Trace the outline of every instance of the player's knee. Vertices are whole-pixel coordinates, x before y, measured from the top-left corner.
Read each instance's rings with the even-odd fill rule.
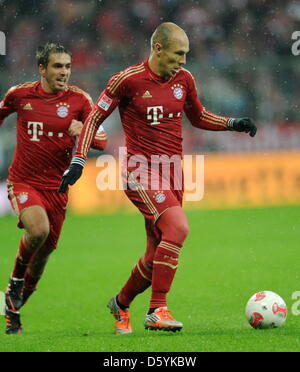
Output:
[[[179,245],[183,245],[184,242],[188,235],[189,231],[189,227],[187,221],[176,221],[169,225],[168,228],[163,231],[162,236],[162,240],[167,240]]]
[[[30,243],[31,245],[35,246],[39,246],[45,242],[49,234],[50,228],[49,230],[49,226],[43,224],[41,225],[36,225],[27,230],[27,239]]]
[[[49,234],[50,230],[50,226],[48,217],[46,211],[42,207],[38,206],[32,206],[27,208],[23,210],[20,218],[26,230],[26,239],[27,241],[33,249],[36,249],[45,242]]]
[[[187,237],[189,233],[189,226],[187,222],[188,221],[185,221],[179,225],[178,228],[178,233],[182,241],[186,241],[185,240]]]
[[[166,240],[174,243],[180,245],[182,245],[186,238],[189,232],[189,228],[187,219],[184,213],[180,207],[174,207],[167,210],[159,219],[157,224],[162,234],[162,240]]]
[[[189,227],[187,222],[185,221],[177,221],[179,222],[174,225],[173,224],[169,237],[170,240],[182,245],[186,238],[187,238],[189,231]]]

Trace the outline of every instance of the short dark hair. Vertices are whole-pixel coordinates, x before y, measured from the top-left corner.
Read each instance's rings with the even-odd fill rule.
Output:
[[[57,43],[55,43],[49,42],[42,46],[39,46],[36,52],[36,56],[38,67],[41,63],[46,68],[49,62],[49,56],[54,53],[65,53],[72,57],[72,55],[64,46]]]

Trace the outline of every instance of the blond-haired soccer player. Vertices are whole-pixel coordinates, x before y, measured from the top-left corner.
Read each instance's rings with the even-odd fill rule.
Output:
[[[183,324],[172,317],[167,306],[167,297],[177,269],[180,252],[189,230],[187,218],[182,208],[183,185],[175,185],[182,172],[181,162],[177,161],[171,169],[167,185],[162,184],[166,176],[158,163],[157,155],[166,160],[182,157],[182,115],[184,111],[193,126],[206,130],[221,131],[231,130],[248,133],[253,137],[256,133],[256,127],[251,119],[247,118],[236,119],[217,115],[205,109],[198,98],[194,79],[191,73],[183,68],[189,48],[189,40],[183,29],[173,23],[167,22],[158,26],[151,38],[151,50],[149,58],[142,63],[129,67],[113,76],[99,97],[80,134],[77,150],[69,168],[65,173],[59,191],[64,192],[69,184],[74,184],[81,174],[93,136],[98,127],[111,113],[118,106],[125,135],[128,157],[127,169],[124,175],[125,192],[130,200],[144,216],[147,236],[146,252],[138,261],[134,267],[129,278],[117,295],[112,298],[108,305],[115,318],[115,332],[119,334],[132,333],[129,315],[129,307],[135,297],[149,287],[152,289],[149,307],[144,324],[146,329],[155,330],[176,331],[182,328]],[[150,180],[155,180],[154,184],[159,186],[154,187]]]

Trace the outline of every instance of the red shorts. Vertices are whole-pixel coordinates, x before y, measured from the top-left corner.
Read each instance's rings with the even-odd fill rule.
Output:
[[[174,189],[174,181],[175,177],[171,171],[170,182],[167,182],[168,187],[165,187],[163,182],[164,178],[160,172],[152,172],[146,169],[145,172],[140,168],[138,169],[141,176],[140,182],[137,179],[135,174],[133,177],[132,170],[133,169],[127,170],[127,177],[125,177],[123,171],[124,189],[125,193],[131,202],[136,206],[146,219],[150,219],[154,224],[160,216],[169,208],[175,206],[182,206],[183,192],[183,187],[179,187],[179,189]],[[181,184],[183,184],[183,173],[181,173]],[[147,179],[143,178],[147,173]],[[178,172],[182,172],[181,168]]]
[[[68,199],[67,193],[58,193],[55,191],[48,191],[38,190],[26,184],[18,183],[13,183],[9,180],[7,184],[8,194],[8,198],[14,211],[19,218],[18,227],[21,228],[25,228],[20,219],[23,210],[31,206],[41,206],[46,212],[49,220],[50,228],[50,232],[46,241],[46,243],[49,247],[56,248],[59,237],[65,217],[66,210]]]

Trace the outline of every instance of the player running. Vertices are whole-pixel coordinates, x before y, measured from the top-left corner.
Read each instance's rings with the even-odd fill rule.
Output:
[[[77,87],[68,84],[71,72],[71,54],[62,46],[58,44],[48,43],[43,47],[39,48],[36,55],[41,81],[23,83],[13,87],[8,91],[0,105],[0,126],[7,115],[17,112],[17,143],[14,158],[9,170],[9,176],[7,181],[8,191],[8,197],[14,211],[19,217],[18,228],[24,228],[25,232],[21,239],[13,269],[6,292],[6,334],[22,333],[22,327],[20,317],[20,309],[26,302],[35,289],[38,282],[41,277],[49,256],[56,247],[65,216],[68,194],[60,194],[56,192],[60,182],[62,173],[70,164],[73,149],[77,137],[80,133],[84,122],[91,111],[93,104],[89,95]],[[93,133],[91,144],[94,149],[102,150],[106,147],[107,137],[101,125],[98,131]]]
[[[136,296],[151,286],[152,290],[149,308],[144,324],[146,329],[154,330],[177,331],[181,330],[183,324],[172,317],[166,299],[177,269],[180,251],[188,234],[188,220],[182,208],[183,187],[173,187],[182,172],[180,160],[171,168],[169,182],[166,187],[162,186],[165,176],[161,169],[153,159],[156,155],[169,159],[182,156],[182,115],[184,111],[193,126],[206,130],[221,131],[231,130],[249,133],[251,137],[256,135],[256,127],[251,119],[247,118],[234,119],[213,114],[205,109],[198,98],[194,79],[191,73],[182,67],[186,64],[186,56],[189,51],[189,40],[184,30],[172,23],[166,22],[157,27],[151,38],[151,52],[149,58],[142,63],[130,67],[113,76],[109,81],[105,89],[100,95],[81,132],[77,149],[69,168],[64,174],[59,191],[64,192],[69,184],[73,185],[81,175],[92,139],[97,128],[113,111],[118,106],[125,134],[128,157],[127,170],[124,179],[126,187],[125,192],[130,200],[144,216],[147,238],[146,252],[135,265],[128,280],[118,294],[111,299],[108,306],[115,318],[115,332],[119,334],[132,333],[130,321],[129,307]],[[155,190],[150,182],[153,178],[160,185]]]

